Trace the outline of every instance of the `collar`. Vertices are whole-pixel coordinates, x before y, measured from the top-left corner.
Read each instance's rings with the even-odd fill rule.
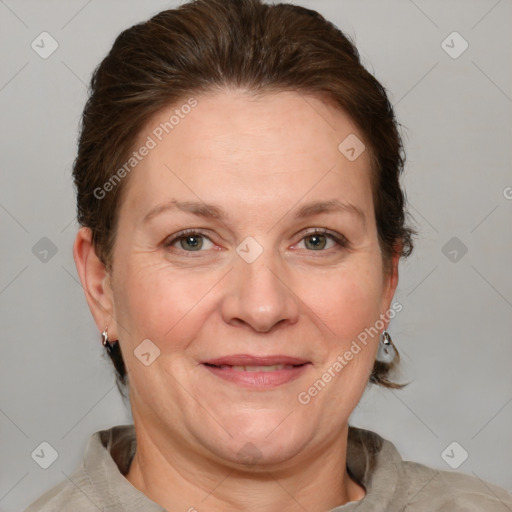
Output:
[[[103,501],[105,512],[141,512],[166,512],[161,506],[152,501],[128,481],[125,477],[136,449],[135,425],[120,425],[93,434],[87,444],[84,456],[84,466],[94,490],[94,494],[102,498],[94,501]],[[383,512],[403,506],[402,501],[397,501],[398,490],[403,479],[402,459],[393,444],[371,431],[349,426],[347,449],[347,472],[366,489],[366,496],[360,501],[350,502],[335,508],[330,512],[348,512],[354,510],[358,512]]]

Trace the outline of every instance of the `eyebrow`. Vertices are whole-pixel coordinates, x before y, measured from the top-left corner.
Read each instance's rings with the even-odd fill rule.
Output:
[[[176,210],[176,209],[193,214],[200,217],[207,218],[212,218],[221,220],[226,217],[221,208],[213,205],[209,205],[205,203],[188,201],[180,202],[175,200],[171,200],[152,209],[144,216],[143,223],[146,223],[156,216],[166,212]]]
[[[219,220],[223,220],[227,219],[227,214],[219,207],[214,205],[201,202],[172,200],[151,209],[144,217],[142,222],[146,223],[156,216],[166,212],[178,210],[193,214],[199,217],[206,218],[211,218]],[[302,206],[295,212],[294,217],[300,219],[324,213],[343,212],[348,213],[357,217],[366,225],[366,217],[363,211],[352,203],[342,202],[336,199],[320,201],[308,203]]]

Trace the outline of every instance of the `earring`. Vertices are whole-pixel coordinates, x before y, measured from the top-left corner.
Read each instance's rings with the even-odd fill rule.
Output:
[[[111,355],[113,350],[112,345],[109,343],[108,338],[107,326],[102,333],[102,344],[107,350],[109,354],[110,355]]]
[[[390,336],[388,332],[384,330],[381,336],[377,355],[376,360],[382,363],[388,364],[392,363],[396,356],[396,351],[394,345]]]

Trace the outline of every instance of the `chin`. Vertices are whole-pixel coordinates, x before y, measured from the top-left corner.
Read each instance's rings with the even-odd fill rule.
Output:
[[[225,432],[220,433],[222,439],[215,443],[212,451],[218,456],[232,463],[241,464],[249,468],[255,469],[256,467],[282,464],[302,451],[303,447],[309,442],[312,436],[308,431],[314,432],[314,428],[308,429],[305,421],[298,421],[298,415],[290,414],[291,410],[256,410],[248,412],[235,414],[227,429],[232,436],[228,438]]]
[[[283,435],[281,439],[274,439],[273,443],[266,440],[253,442],[249,441],[242,443],[237,442],[223,448],[222,453],[216,453],[230,465],[235,465],[239,470],[256,471],[267,471],[278,466],[283,467],[292,459],[301,452],[304,444],[304,440],[300,439],[295,440]]]

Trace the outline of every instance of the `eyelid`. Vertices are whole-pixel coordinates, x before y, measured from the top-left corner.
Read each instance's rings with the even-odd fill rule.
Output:
[[[208,234],[199,228],[189,228],[170,235],[164,239],[162,245],[167,248],[172,246],[175,242],[181,239],[191,235],[198,235],[203,237],[207,239],[213,243],[215,243]]]
[[[300,238],[298,243],[302,241],[305,237],[317,234],[320,234],[328,237],[335,241],[340,247],[349,248],[350,246],[350,242],[347,237],[340,233],[332,231],[326,228],[308,228],[308,229],[300,233]],[[322,252],[321,250],[317,252]]]

